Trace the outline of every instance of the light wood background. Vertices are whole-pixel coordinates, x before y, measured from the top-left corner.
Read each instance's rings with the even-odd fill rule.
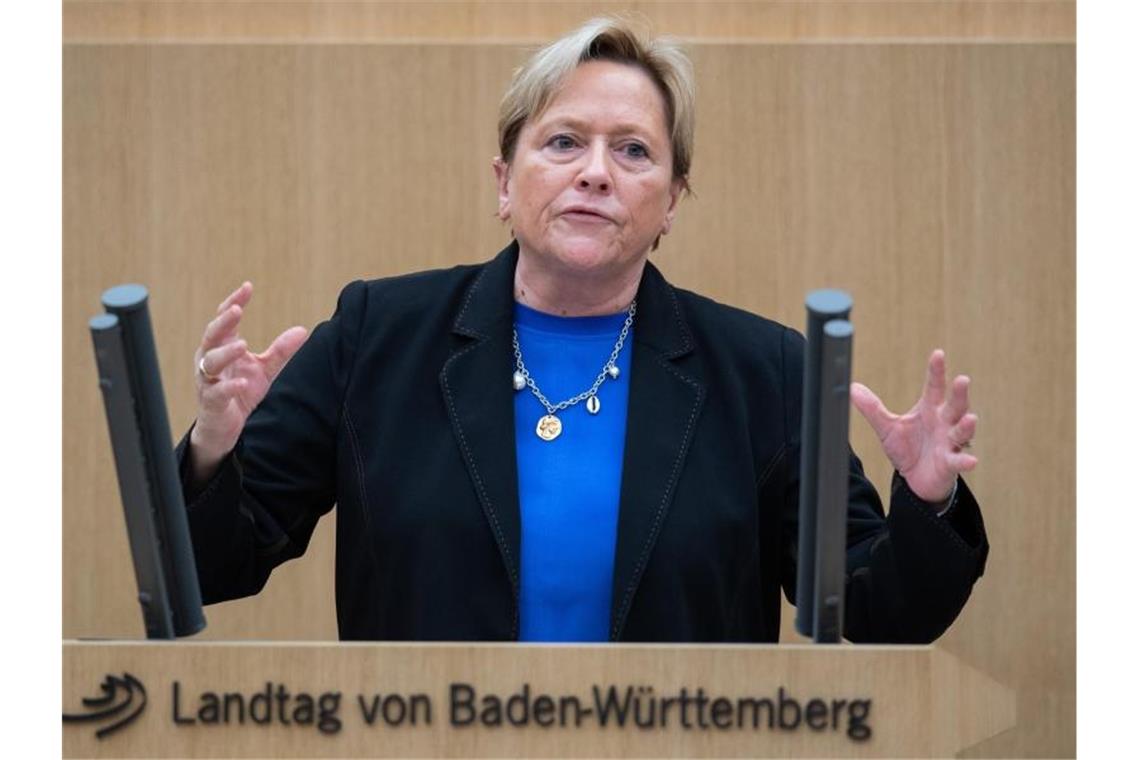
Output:
[[[192,351],[216,303],[244,278],[256,283],[245,334],[258,346],[290,324],[312,325],[328,316],[346,281],[487,259],[507,241],[494,216],[495,107],[511,73],[532,47],[597,12],[632,6],[661,32],[687,36],[700,87],[692,198],[654,259],[675,284],[800,327],[804,292],[825,285],[847,288],[855,296],[856,374],[899,410],[915,400],[928,350],[946,347],[952,371],[969,372],[981,424],[975,450],[983,463],[969,481],[983,504],[993,548],[987,570],[965,612],[938,645],[1018,691],[1018,726],[968,751],[970,756],[1071,755],[1075,752],[1075,63],[1072,2],[669,3],[552,5],[544,3],[212,3],[64,2],[64,536],[63,636],[137,638],[143,634],[86,319],[97,312],[101,289],[128,280],[148,285],[173,428],[180,434],[193,418]],[[323,521],[306,557],[280,569],[260,597],[208,608],[208,638],[334,639],[332,518]],[[866,424],[853,419],[853,442],[884,493],[890,473]]]
[[[634,2],[531,0],[234,0],[64,0],[64,34],[67,41],[92,40],[202,41],[207,40],[372,41],[415,38],[482,39],[529,39],[546,42],[593,15],[615,12],[635,14],[652,23],[659,32],[689,37],[770,40],[868,39],[971,39],[1074,40],[1076,3],[1072,0],[708,0],[700,2],[669,0]]]

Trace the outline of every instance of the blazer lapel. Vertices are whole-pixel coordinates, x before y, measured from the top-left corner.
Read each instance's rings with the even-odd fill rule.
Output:
[[[672,288],[653,265],[647,263],[638,294],[638,310],[634,330],[634,349],[631,374],[611,612],[611,640],[620,640],[635,593],[673,498],[677,480],[683,468],[705,394],[705,385],[676,367],[675,360],[693,351],[693,339],[682,317]]]
[[[510,327],[513,319],[513,281],[518,247],[513,243],[485,267],[468,291],[462,308],[453,326],[453,332],[461,337],[440,373],[440,383],[449,416],[474,488],[502,557],[514,594],[515,601],[512,635],[518,637],[520,518],[513,410],[513,390],[509,381],[514,364]]]

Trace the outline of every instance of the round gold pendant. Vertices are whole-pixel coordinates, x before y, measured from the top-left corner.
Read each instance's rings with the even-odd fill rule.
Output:
[[[540,418],[536,427],[536,433],[543,441],[551,441],[558,437],[562,430],[562,424],[558,417],[549,414]]]

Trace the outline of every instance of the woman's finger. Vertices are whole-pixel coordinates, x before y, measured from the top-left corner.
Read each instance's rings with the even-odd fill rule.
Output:
[[[200,345],[200,351],[204,353],[222,344],[226,338],[232,335],[240,321],[242,314],[242,307],[237,304],[232,304],[208,324],[204,332]]]
[[[245,390],[247,382],[245,378],[238,377],[224,380],[211,384],[207,384],[202,387],[199,398],[199,410],[210,413],[220,413],[225,411],[231,401]]]
[[[976,467],[978,460],[974,455],[963,452],[952,452],[946,455],[946,463],[952,471],[959,473],[968,472],[972,470]]]
[[[296,326],[288,329],[278,336],[268,348],[256,357],[263,363],[270,382],[274,379],[288,361],[307,339],[308,333],[307,328]]]
[[[944,352],[940,349],[935,349],[928,360],[927,377],[922,396],[923,401],[934,407],[940,406],[944,399],[946,387],[945,382],[945,359]]]
[[[853,382],[850,387],[850,399],[857,409],[867,420],[880,440],[884,440],[890,432],[893,424],[899,417],[887,409],[879,397],[866,386],[860,383]]]
[[[198,367],[205,373],[207,379],[216,378],[237,359],[245,355],[247,350],[246,340],[238,340],[205,352],[202,356]]]
[[[970,381],[966,375],[958,375],[951,384],[949,398],[942,410],[942,417],[948,424],[955,424],[969,411],[969,403],[968,392]]]
[[[966,447],[976,434],[977,415],[968,413],[963,416],[959,422],[950,429],[949,436],[951,443],[960,448]]]
[[[230,306],[236,303],[244,308],[249,302],[252,292],[252,285],[249,281],[245,281],[222,301],[216,310],[216,314],[220,314]]]

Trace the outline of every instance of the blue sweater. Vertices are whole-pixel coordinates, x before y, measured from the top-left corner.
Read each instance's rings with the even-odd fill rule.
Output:
[[[561,436],[550,442],[537,437],[535,427],[546,411],[528,387],[515,395],[515,422],[521,525],[520,639],[524,641],[608,641],[608,637],[632,347],[632,329],[616,362],[621,374],[617,380],[607,378],[599,388],[600,413],[589,415],[584,401],[557,413],[563,425]],[[590,387],[610,355],[627,314],[571,318],[551,316],[516,303],[515,318],[522,357],[532,378],[552,405],[572,397]]]

